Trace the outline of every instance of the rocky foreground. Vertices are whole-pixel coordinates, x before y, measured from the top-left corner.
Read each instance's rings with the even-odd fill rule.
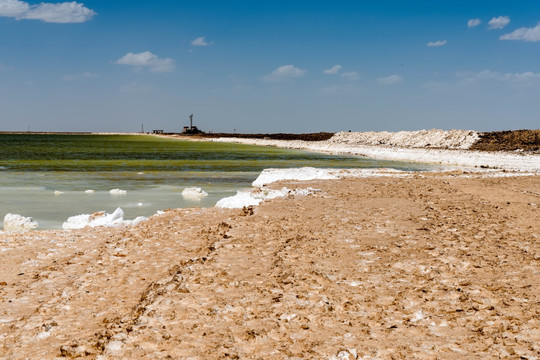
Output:
[[[0,234],[0,359],[100,358],[195,359],[389,359],[408,358],[433,359],[540,358],[540,176],[485,178],[456,174],[412,174],[407,178],[378,178],[286,183],[290,187],[312,187],[322,190],[310,196],[273,200],[245,210],[203,209],[174,209],[131,228],[30,232],[22,234]]]

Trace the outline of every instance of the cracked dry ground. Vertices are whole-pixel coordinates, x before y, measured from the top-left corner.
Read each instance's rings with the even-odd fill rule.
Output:
[[[396,178],[351,179],[287,184],[291,187],[314,187],[323,190],[312,196],[272,200],[250,211],[210,209],[173,210],[133,228],[36,232],[17,235],[1,234],[0,297],[0,359],[100,358],[195,359],[277,359],[290,358],[335,359],[408,358],[431,359],[540,358],[540,339],[540,177],[482,178],[468,179],[447,174]]]

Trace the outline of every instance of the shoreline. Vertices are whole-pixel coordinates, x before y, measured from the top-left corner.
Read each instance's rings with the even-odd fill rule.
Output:
[[[433,165],[429,172],[450,171],[457,170],[481,173],[481,176],[510,176],[513,172],[527,175],[540,172],[540,155],[503,152],[492,152],[454,149],[410,148],[395,146],[375,146],[346,143],[330,139],[323,141],[279,140],[239,138],[205,138],[164,134],[139,134],[171,139],[175,139],[191,141],[226,142],[246,144],[260,146],[268,146],[303,150],[338,155],[347,155],[360,156],[382,160],[413,162]],[[366,177],[381,176],[377,170],[364,172],[360,170],[356,175],[354,170],[292,169],[289,175],[275,175],[279,179],[295,180],[337,179],[345,177]],[[219,200],[214,206],[225,201],[230,206],[241,207],[256,204],[276,196],[280,197],[285,196],[284,192],[264,195],[257,193],[257,179],[249,192],[243,191],[234,196]],[[30,218],[14,214],[21,219],[31,223]],[[381,175],[384,176],[402,176],[398,173]],[[262,171],[259,177],[268,170],[273,170],[269,169]],[[281,173],[287,170],[276,170]],[[111,215],[103,212],[104,216]],[[383,168],[381,174],[386,171]],[[307,175],[301,173],[307,171]],[[289,191],[297,191],[296,188]],[[457,146],[461,146],[458,141]]]
[[[352,155],[384,160],[407,161],[445,166],[455,166],[470,170],[476,168],[491,168],[503,170],[540,172],[540,154],[525,154],[517,152],[505,152],[501,151],[491,152],[471,150],[449,149],[410,148],[400,147],[378,146],[343,144],[332,143],[327,141],[316,142],[277,140],[268,140],[233,138],[221,138],[210,140],[217,142],[228,142],[264,146],[272,146],[285,148],[306,150],[338,155]]]

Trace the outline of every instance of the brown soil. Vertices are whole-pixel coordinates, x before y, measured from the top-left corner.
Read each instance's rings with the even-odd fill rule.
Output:
[[[285,133],[263,134],[247,134],[225,133],[205,133],[196,136],[206,138],[228,138],[232,137],[239,138],[269,139],[274,140],[292,140],[315,141],[322,141],[330,139],[334,134],[329,132],[321,132],[317,133],[309,133],[299,134]]]
[[[505,131],[489,132],[481,134],[479,140],[475,142],[471,148],[473,150],[496,151],[511,151],[520,150],[532,152],[536,152],[540,151],[540,130],[516,130],[514,131]]]
[[[540,177],[466,178],[445,174],[395,178],[352,179],[286,184],[290,187],[316,187],[323,191],[311,196],[273,200],[251,210],[191,209],[172,210],[132,228],[34,232],[17,235],[0,234],[0,359],[51,359],[57,357],[99,359],[285,359],[448,359],[539,358],[540,354]]]

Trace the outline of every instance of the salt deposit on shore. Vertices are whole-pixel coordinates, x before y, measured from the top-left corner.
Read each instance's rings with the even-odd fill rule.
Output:
[[[479,132],[470,130],[451,130],[447,131],[438,129],[430,130],[389,132],[385,131],[379,132],[338,132],[327,142],[342,144],[365,145],[374,145],[393,146],[411,148],[433,148],[456,149],[469,149],[479,138]]]
[[[134,226],[147,219],[141,216],[136,218],[133,220],[124,220],[124,213],[121,208],[117,208],[114,212],[110,214],[103,211],[92,214],[84,214],[70,217],[63,223],[62,227],[64,230],[79,229],[87,227],[95,228],[96,227],[109,227],[130,226]]]
[[[313,142],[294,140],[269,140],[238,138],[229,138],[209,139],[209,141],[228,142],[306,150],[334,154],[356,155],[385,160],[416,162],[446,166],[455,166],[468,168],[487,167],[507,170],[540,172],[540,155],[530,154],[525,154],[518,152],[486,152],[467,150],[478,136],[477,132],[452,130],[447,132],[440,130],[430,130],[417,132],[403,132],[391,134],[386,132],[374,133],[338,133],[326,141]],[[413,146],[427,146],[432,147],[443,147],[449,149],[433,148],[417,148]],[[382,145],[371,145],[376,142]]]
[[[290,196],[305,196],[320,191],[312,188],[302,189],[291,189],[284,187],[280,190],[258,189],[251,191],[238,191],[236,195],[224,198],[218,201],[215,206],[219,208],[226,208],[233,209],[259,205],[261,202],[272,199]]]
[[[31,217],[25,217],[17,214],[7,213],[4,218],[4,231],[11,231],[22,232],[35,229],[39,226],[38,222],[34,221]]]
[[[401,171],[393,169],[338,169],[320,168],[305,167],[301,168],[275,169],[264,169],[252,184],[254,187],[261,187],[268,184],[280,181],[289,180],[305,181],[314,180],[325,180],[338,179],[346,177],[354,177],[358,178],[367,177],[398,177],[411,176],[411,173]]]

